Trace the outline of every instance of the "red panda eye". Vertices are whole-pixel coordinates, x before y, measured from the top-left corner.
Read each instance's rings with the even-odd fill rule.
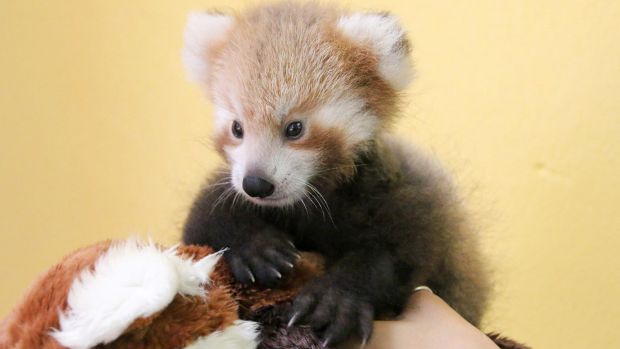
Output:
[[[239,139],[243,138],[243,133],[244,135],[243,129],[239,122],[235,120],[232,125],[232,133],[235,137]]]
[[[302,133],[303,129],[303,125],[302,122],[298,121],[294,121],[294,122],[289,123],[286,128],[285,133],[286,137],[290,139],[296,139],[300,137]]]

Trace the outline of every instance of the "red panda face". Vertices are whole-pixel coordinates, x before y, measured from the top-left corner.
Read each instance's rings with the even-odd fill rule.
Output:
[[[403,32],[392,17],[381,15],[346,15],[313,4],[299,5],[289,3],[259,8],[242,16],[230,17],[218,14],[204,14],[191,16],[186,33],[185,62],[194,78],[202,83],[211,97],[216,110],[215,145],[230,165],[232,183],[236,190],[250,201],[260,205],[281,206],[292,205],[307,198],[311,201],[317,190],[326,185],[333,185],[350,178],[355,172],[355,162],[359,154],[389,122],[396,111],[397,93],[407,74],[401,67],[407,67],[407,47]]]
[[[231,181],[236,189],[254,203],[274,206],[290,205],[305,199],[312,200],[319,183],[324,184],[345,180],[354,173],[356,153],[365,142],[374,138],[378,127],[378,119],[366,109],[365,103],[361,98],[352,96],[341,97],[307,110],[274,112],[260,116],[233,112],[218,106],[216,140],[218,149],[228,162],[231,169]]]

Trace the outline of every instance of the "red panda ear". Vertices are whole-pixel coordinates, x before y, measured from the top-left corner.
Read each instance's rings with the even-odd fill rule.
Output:
[[[355,13],[350,15],[346,15],[339,18],[337,23],[337,27],[343,35],[356,44],[365,46],[371,49],[378,57],[378,68],[380,76],[386,80],[394,89],[401,90],[407,87],[412,78],[412,69],[409,56],[409,44],[407,39],[405,30],[401,27],[397,18],[389,14],[383,13]]]
[[[197,12],[193,12],[189,14],[184,34],[184,38],[183,59],[188,75],[191,80],[199,83],[206,84],[209,78],[210,71],[209,70],[214,49],[225,41],[228,33],[232,29],[235,19],[231,16],[219,13]]]

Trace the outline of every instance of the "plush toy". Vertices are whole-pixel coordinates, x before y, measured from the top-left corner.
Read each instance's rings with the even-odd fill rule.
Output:
[[[207,247],[181,246],[167,249],[152,243],[145,243],[133,240],[103,242],[76,251],[48,270],[37,280],[0,326],[0,348],[31,349],[93,348],[206,349],[296,348],[313,349],[323,348],[311,329],[303,326],[286,326],[289,305],[295,294],[305,282],[323,271],[320,259],[312,255],[306,255],[298,261],[293,275],[284,280],[280,288],[261,290],[235,284],[226,266],[220,259],[221,253]],[[503,348],[525,348],[498,336],[492,338]]]

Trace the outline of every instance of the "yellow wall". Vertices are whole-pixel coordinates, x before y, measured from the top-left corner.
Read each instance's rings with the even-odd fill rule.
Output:
[[[401,16],[413,39],[418,78],[411,90],[408,116],[396,128],[399,133],[429,146],[455,170],[485,232],[485,243],[497,272],[497,295],[487,321],[487,328],[502,331],[539,348],[575,348],[620,347],[620,281],[618,249],[620,245],[620,1],[536,1],[372,1],[355,2],[354,8],[389,9]],[[181,33],[186,11],[226,4],[237,8],[248,1],[146,1],[96,0],[86,1],[0,0],[0,235],[0,314],[4,314],[35,275],[73,249],[104,238],[149,233],[164,243],[176,242],[187,206],[202,179],[217,160],[208,146],[211,110],[196,87],[186,82],[180,62]]]

